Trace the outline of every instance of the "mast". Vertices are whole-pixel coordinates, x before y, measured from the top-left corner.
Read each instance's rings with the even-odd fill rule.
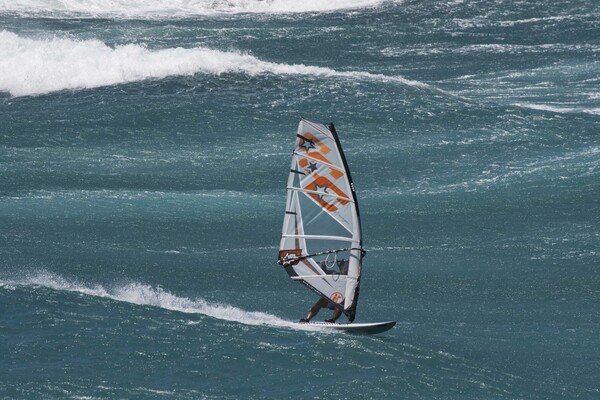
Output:
[[[356,231],[357,239],[359,243],[360,255],[356,254],[353,255],[359,259],[358,264],[357,283],[355,291],[353,303],[345,313],[347,316],[350,322],[354,321],[360,288],[360,278],[362,271],[362,259],[366,253],[362,245],[362,232],[359,208],[354,185],[349,167],[335,127],[333,123],[328,123],[328,127],[334,138],[342,160],[354,201],[354,207],[356,226],[357,224]]]

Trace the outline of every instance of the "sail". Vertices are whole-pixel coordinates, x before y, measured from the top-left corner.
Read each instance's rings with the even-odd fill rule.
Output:
[[[291,278],[304,284],[328,301],[332,305],[344,312],[350,321],[354,320],[358,295],[363,254],[360,221],[358,207],[350,173],[334,126],[315,123],[302,119],[299,123],[287,187],[287,198],[279,254],[279,261]]]

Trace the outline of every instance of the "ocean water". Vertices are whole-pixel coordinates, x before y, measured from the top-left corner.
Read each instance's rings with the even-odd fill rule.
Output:
[[[421,0],[266,0],[162,1],[143,0],[0,0],[0,398],[149,399],[600,399],[600,7],[597,1]],[[353,176],[360,204],[366,250],[357,322],[398,320],[395,329],[377,336],[354,336],[294,325],[316,299],[312,293],[289,279],[276,262],[291,152],[299,117],[336,124]]]

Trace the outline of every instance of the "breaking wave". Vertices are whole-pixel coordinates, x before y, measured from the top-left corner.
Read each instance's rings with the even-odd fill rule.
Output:
[[[133,44],[111,47],[98,40],[76,40],[68,38],[31,39],[5,30],[0,32],[0,91],[7,91],[13,96],[37,95],[63,90],[72,90],[99,87],[174,76],[191,75],[199,73],[218,75],[225,73],[242,73],[252,76],[264,74],[328,77],[398,83],[421,88],[432,88],[425,83],[404,78],[400,76],[388,76],[359,71],[337,71],[329,68],[299,64],[287,64],[262,61],[251,55],[238,52],[224,52],[204,47],[186,48],[172,48],[152,50],[142,45]]]
[[[305,0],[301,1],[281,0],[134,0],[0,0],[0,13],[13,13],[24,16],[36,16],[65,18],[96,17],[121,18],[165,18],[172,19],[209,15],[251,13],[284,13],[327,12],[348,9],[356,9],[379,6],[384,0]]]
[[[190,314],[199,314],[222,320],[235,322],[247,325],[261,325],[290,328],[298,330],[328,330],[325,328],[316,326],[302,325],[282,319],[268,313],[246,311],[236,307],[224,304],[211,303],[201,298],[192,299],[175,295],[164,289],[140,283],[130,283],[109,288],[101,285],[88,285],[75,281],[69,280],[47,271],[40,271],[15,279],[6,279],[0,280],[0,287],[12,288],[22,286],[38,286],[60,291],[72,292],[134,304],[157,307],[162,309]]]

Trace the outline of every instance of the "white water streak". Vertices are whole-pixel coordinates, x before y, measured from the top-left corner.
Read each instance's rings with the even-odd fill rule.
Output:
[[[578,107],[560,106],[543,104],[523,103],[513,103],[513,105],[518,107],[531,109],[540,111],[544,111],[556,113],[580,113],[596,115],[600,115],[600,107]]]
[[[317,326],[307,325],[302,325],[282,319],[270,314],[259,312],[252,312],[228,305],[211,303],[201,298],[192,299],[175,295],[159,287],[154,287],[140,283],[131,283],[108,288],[101,285],[88,285],[75,281],[69,280],[47,271],[40,271],[15,279],[0,279],[0,287],[38,286],[60,291],[72,292],[134,304],[157,307],[162,309],[190,314],[199,314],[222,320],[235,322],[247,325],[262,325],[312,331],[328,331],[328,329]]]
[[[35,39],[23,37],[9,31],[0,31],[0,91],[7,91],[13,96],[37,95],[63,90],[72,90],[99,87],[173,76],[193,75],[199,73],[218,75],[226,73],[241,73],[253,76],[264,74],[270,74],[288,76],[292,75],[399,83],[415,87],[434,89],[425,83],[407,79],[400,76],[388,76],[359,71],[337,71],[329,68],[299,64],[287,64],[262,61],[251,55],[238,52],[224,52],[203,47],[187,48],[172,48],[152,50],[137,44],[129,44],[113,48],[98,40],[79,40],[55,37],[47,39]]]

